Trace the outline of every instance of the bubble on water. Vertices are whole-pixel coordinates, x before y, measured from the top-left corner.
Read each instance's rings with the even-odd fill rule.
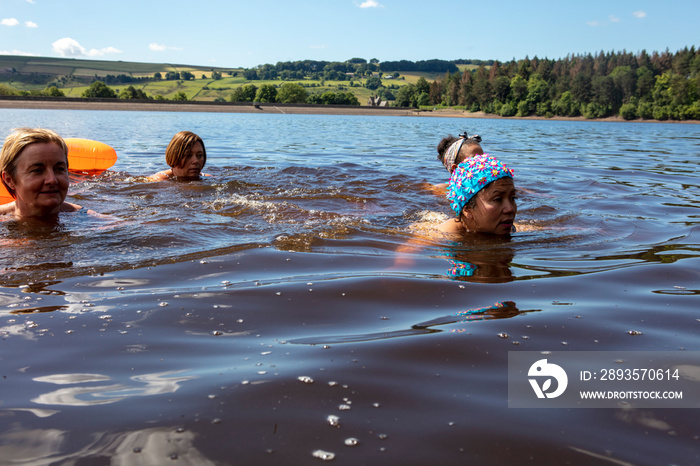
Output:
[[[313,283],[312,282],[308,282],[307,285],[308,286],[313,286]]]
[[[627,333],[630,335],[643,335],[643,332],[636,330],[629,330]]]
[[[338,416],[333,415],[329,415],[327,418],[327,422],[328,422],[330,426],[336,427],[340,427],[339,418]]]
[[[383,316],[379,318],[382,320],[389,320],[389,317]]]
[[[68,330],[64,333],[68,334],[72,334],[75,332],[72,330]]]
[[[240,383],[243,385],[248,385],[250,382],[248,380],[244,380]]]
[[[220,336],[223,335],[223,332],[215,330],[216,331],[212,331],[212,335],[216,336]]]
[[[507,333],[499,333],[498,336],[500,338],[506,339],[510,337],[509,336]]]
[[[99,317],[99,319],[104,320],[112,319],[112,316],[110,315],[103,315]]]
[[[334,381],[329,381],[328,384],[329,386],[334,387],[339,385],[338,382]]]
[[[331,452],[327,452],[322,450],[317,450],[312,453],[312,457],[313,456],[320,459],[324,461],[330,461],[334,459],[335,458],[335,454]]]
[[[388,437],[388,435],[386,434],[380,433],[382,434],[378,434],[378,439],[383,440],[387,439]]]
[[[181,433],[185,431],[185,428],[183,427],[180,427],[176,428],[175,432],[177,433]]]
[[[344,411],[350,410],[352,408],[347,404],[340,404],[338,407],[339,410]]]
[[[208,397],[210,399],[215,399],[216,397],[216,395],[214,394],[209,394]]]
[[[349,438],[344,441],[345,445],[350,446],[355,446],[359,443],[358,439],[354,438]]]
[[[266,352],[262,352],[261,355],[268,355],[272,353],[271,351],[264,351]]]
[[[329,345],[323,345],[322,348],[325,349],[329,349],[332,347]]]
[[[214,418],[211,423],[214,424],[219,424],[223,421],[219,418]]]
[[[313,384],[314,382],[312,378],[307,376],[300,376],[299,375],[298,380],[306,384]]]
[[[381,406],[380,403],[376,402],[374,404],[373,402],[373,407],[378,408]]]
[[[220,282],[222,283],[221,284],[225,286],[230,284],[231,282],[228,280],[224,280]]]
[[[279,292],[274,293],[278,296],[282,296],[280,295],[283,293]]]
[[[564,341],[562,341],[561,344],[566,346],[567,344],[568,346],[568,342]]]
[[[167,307],[168,305],[168,303],[166,302],[163,302],[159,303],[159,306],[162,307]]]

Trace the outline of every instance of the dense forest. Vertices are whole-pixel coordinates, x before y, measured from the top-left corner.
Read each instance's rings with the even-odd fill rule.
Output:
[[[435,59],[415,62],[404,60],[398,61],[380,62],[376,59],[366,60],[362,58],[353,58],[343,62],[335,62],[306,60],[290,62],[279,62],[275,65],[267,64],[244,70],[244,76],[250,80],[271,80],[275,79],[288,80],[298,80],[305,79],[342,81],[364,76],[371,76],[375,73],[396,73],[404,71],[416,71],[430,73],[458,72],[456,62]]]
[[[501,63],[496,61],[490,67],[482,66],[473,71],[449,72],[432,82],[422,79],[416,83],[401,87],[396,94],[395,106],[459,106],[473,112],[478,111],[505,116],[584,116],[588,118],[598,118],[619,115],[626,119],[700,120],[700,52],[691,46],[673,54],[668,51],[649,54],[645,51],[634,54],[627,51],[569,56],[557,60],[529,58]]]

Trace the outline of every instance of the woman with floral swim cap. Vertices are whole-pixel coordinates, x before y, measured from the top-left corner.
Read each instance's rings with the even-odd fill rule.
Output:
[[[447,199],[458,218],[450,219],[438,226],[438,230],[444,233],[485,233],[499,235],[508,235],[515,231],[514,220],[517,212],[516,191],[513,181],[513,170],[506,167],[504,163],[493,157],[486,154],[475,156],[459,164],[452,174],[448,187]]]

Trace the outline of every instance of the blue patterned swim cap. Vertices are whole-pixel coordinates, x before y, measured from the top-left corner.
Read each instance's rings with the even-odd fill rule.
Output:
[[[477,155],[459,164],[452,174],[448,187],[447,198],[450,202],[451,207],[458,217],[469,200],[473,197],[482,189],[490,183],[501,178],[508,177],[513,178],[514,173],[512,169],[507,168],[505,164],[497,159],[486,154],[482,155]]]

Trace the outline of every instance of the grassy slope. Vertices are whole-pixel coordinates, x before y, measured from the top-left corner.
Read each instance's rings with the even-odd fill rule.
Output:
[[[69,76],[86,79],[111,75],[125,74],[134,77],[150,77],[159,72],[164,76],[169,71],[189,71],[196,77],[192,81],[153,81],[120,85],[110,85],[117,93],[130,85],[143,90],[150,96],[161,95],[169,100],[178,92],[184,92],[190,100],[214,101],[218,98],[227,100],[234,89],[249,82],[257,86],[264,84],[282,85],[282,80],[262,81],[247,81],[242,75],[242,69],[169,64],[143,63],[118,61],[73,59],[42,57],[31,57],[0,55],[0,82],[5,83],[19,90],[31,90],[44,89],[46,84],[35,84],[17,78],[18,73],[26,78],[33,73],[51,75],[56,77]],[[308,93],[322,93],[326,91],[341,92],[352,91],[361,103],[364,106],[372,92],[364,87],[349,87],[349,81],[325,81],[323,88],[320,81],[303,80],[298,82],[306,86]],[[434,73],[401,73],[403,79],[383,81],[386,86],[394,84],[400,86],[410,83],[414,84],[421,76],[432,82],[438,75]],[[69,82],[59,87],[67,97],[80,97],[88,86],[77,82]],[[218,80],[211,79],[212,70],[220,72],[224,78]],[[238,72],[238,77],[229,76],[228,71]],[[363,85],[365,80],[355,80]],[[17,70],[13,75],[12,69]]]

